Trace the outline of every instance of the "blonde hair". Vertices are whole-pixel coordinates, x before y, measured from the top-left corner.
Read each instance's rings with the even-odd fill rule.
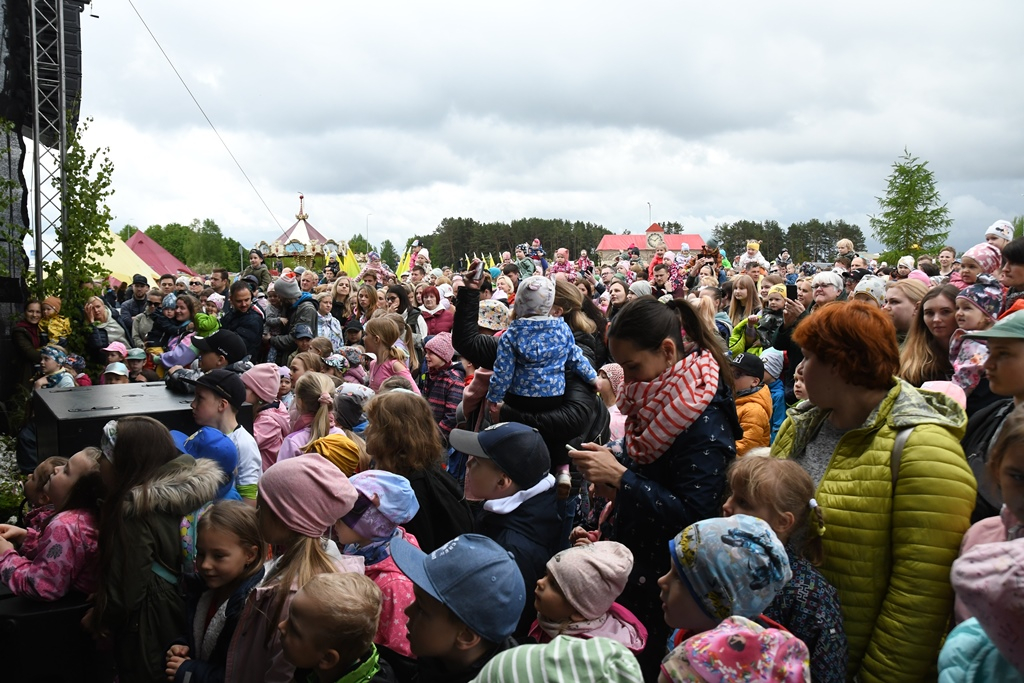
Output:
[[[756,312],[755,303],[760,301],[758,288],[753,279],[746,275],[739,275],[733,279],[733,296],[730,304],[729,315],[731,322],[734,327],[747,318]],[[735,296],[735,288],[742,285],[747,290],[747,299],[742,305],[742,309]]]
[[[292,360],[298,360],[303,363],[306,372],[325,372],[326,368],[322,358],[316,351],[304,351],[296,354]]]
[[[555,287],[554,305],[561,307],[563,311],[562,318],[573,331],[578,331],[592,335],[597,329],[596,324],[582,312],[583,296],[577,287],[566,280],[556,280]]]
[[[837,242],[836,248],[838,249],[845,248],[851,251],[855,251],[855,247],[853,242],[848,239],[842,239]]]
[[[303,448],[307,449],[318,439],[328,435],[331,428],[331,417],[333,410],[333,397],[335,385],[330,376],[319,372],[306,372],[300,378],[293,389],[295,399],[298,403],[298,407],[303,415],[313,415],[313,420],[310,425],[310,438]],[[325,394],[329,399],[322,399]]]
[[[405,330],[401,338],[407,349],[408,361],[409,368],[415,368],[419,367],[419,360],[416,353],[413,331],[408,323],[406,318],[402,314],[395,312],[389,312],[385,315],[392,320],[399,326],[400,330]]]
[[[377,358],[378,366],[386,362],[396,360],[402,362],[407,355],[400,349],[395,347],[395,344],[402,335],[402,329],[394,319],[387,316],[380,316],[367,321],[364,329],[367,334],[378,337],[384,350],[378,349]]]
[[[383,599],[382,592],[373,580],[361,573],[346,572],[340,573],[320,574],[311,578],[301,589],[317,608],[317,628],[313,636],[319,646],[337,651],[340,662],[353,662],[369,650],[378,628]]]
[[[212,529],[231,533],[238,537],[241,546],[256,548],[256,557],[251,565],[247,565],[241,579],[250,578],[262,568],[267,554],[267,546],[261,535],[256,508],[240,501],[221,500],[214,503],[199,519],[197,529],[200,534],[205,530]]]
[[[698,317],[705,326],[710,330],[717,332],[718,330],[715,318],[717,311],[717,302],[709,296],[701,296],[694,302],[692,302]]]
[[[290,588],[295,585],[304,586],[314,577],[323,574],[332,574],[338,571],[332,560],[325,550],[320,538],[307,537],[291,532],[296,540],[287,549],[265,579],[262,585],[274,588],[275,595],[269,617],[269,621],[272,626],[280,623],[285,604],[291,592]],[[272,627],[268,629],[264,644],[267,648],[276,634],[276,628]]]
[[[792,514],[794,519],[793,530],[787,544],[795,553],[803,555],[816,566],[824,560],[821,536],[825,529],[823,514],[819,506],[811,507],[810,502],[814,497],[814,483],[810,476],[799,464],[792,460],[748,455],[733,462],[728,471],[728,483],[733,495],[745,496],[751,506],[766,505],[777,518],[786,513]]]

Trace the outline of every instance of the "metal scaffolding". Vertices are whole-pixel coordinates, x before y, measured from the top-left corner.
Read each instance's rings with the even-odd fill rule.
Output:
[[[44,261],[55,256],[59,245],[66,235],[64,210],[66,187],[63,171],[66,162],[67,139],[67,108],[64,19],[65,0],[31,0],[30,28],[32,36],[31,70],[32,92],[33,188],[33,226],[36,257],[34,266],[37,282],[42,282]]]

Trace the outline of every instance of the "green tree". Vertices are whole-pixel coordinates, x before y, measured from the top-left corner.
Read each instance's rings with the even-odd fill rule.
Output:
[[[660,221],[659,223],[666,234],[675,235],[683,233],[684,228],[681,223],[673,221]]]
[[[1014,227],[1014,238],[1018,238],[1024,236],[1024,216],[1015,216],[1011,221]]]
[[[349,248],[353,250],[357,254],[364,254],[374,250],[371,244],[369,244],[364,236],[360,234],[354,234],[348,241]]]
[[[879,258],[892,263],[904,255],[936,254],[945,243],[952,223],[947,206],[942,203],[935,182],[934,174],[927,166],[927,162],[922,162],[905,148],[904,153],[892,166],[893,171],[887,179],[887,189],[884,197],[877,197],[881,214],[870,216],[869,221],[873,234],[887,249]]]
[[[386,239],[382,244],[380,254],[382,261],[391,267],[396,268],[401,257],[397,252],[394,246],[390,240]]]
[[[129,224],[125,224],[121,230],[118,233],[119,238],[123,241],[127,241],[138,229],[136,226]]]
[[[106,201],[114,193],[111,183],[114,166],[108,156],[109,148],[87,151],[80,140],[93,120],[87,117],[76,129],[69,125],[68,147],[62,175],[66,190],[63,203],[64,229],[56,248],[56,259],[44,265],[44,281],[36,285],[40,293],[63,296],[62,306],[69,311],[79,310],[93,293],[91,289],[80,287],[80,283],[109,276],[102,264],[103,258],[113,253],[109,240],[112,215]],[[69,344],[74,348],[81,348],[81,338],[75,339],[74,334]],[[54,187],[60,187],[61,177],[54,180]]]

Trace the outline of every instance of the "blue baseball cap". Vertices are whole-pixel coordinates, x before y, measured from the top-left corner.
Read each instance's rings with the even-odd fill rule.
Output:
[[[295,339],[311,339],[315,337],[309,325],[303,324],[297,324],[292,332]]]
[[[548,475],[551,465],[550,455],[541,435],[536,429],[519,423],[510,422],[495,424],[480,432],[456,429],[449,434],[449,443],[457,451],[480,458],[490,459],[522,490],[532,488]]]
[[[403,538],[396,538],[390,543],[391,555],[399,569],[418,587],[443,604],[471,629],[485,639],[493,643],[501,642],[515,631],[526,603],[525,582],[512,554],[488,537],[476,534],[465,534],[455,538],[428,555]],[[481,596],[488,596],[485,602],[481,600]]]
[[[228,477],[228,481],[221,485],[216,494],[216,499],[242,500],[240,496],[235,489],[235,476],[238,465],[238,450],[233,441],[216,428],[204,426],[190,436],[174,429],[170,432],[175,444],[180,451],[197,459],[202,458],[213,460]]]

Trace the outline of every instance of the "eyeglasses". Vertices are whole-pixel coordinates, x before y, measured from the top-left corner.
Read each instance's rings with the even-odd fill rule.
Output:
[[[820,283],[812,285],[812,289],[818,290],[816,289],[823,289],[831,287],[835,288],[835,285],[831,283]]]

